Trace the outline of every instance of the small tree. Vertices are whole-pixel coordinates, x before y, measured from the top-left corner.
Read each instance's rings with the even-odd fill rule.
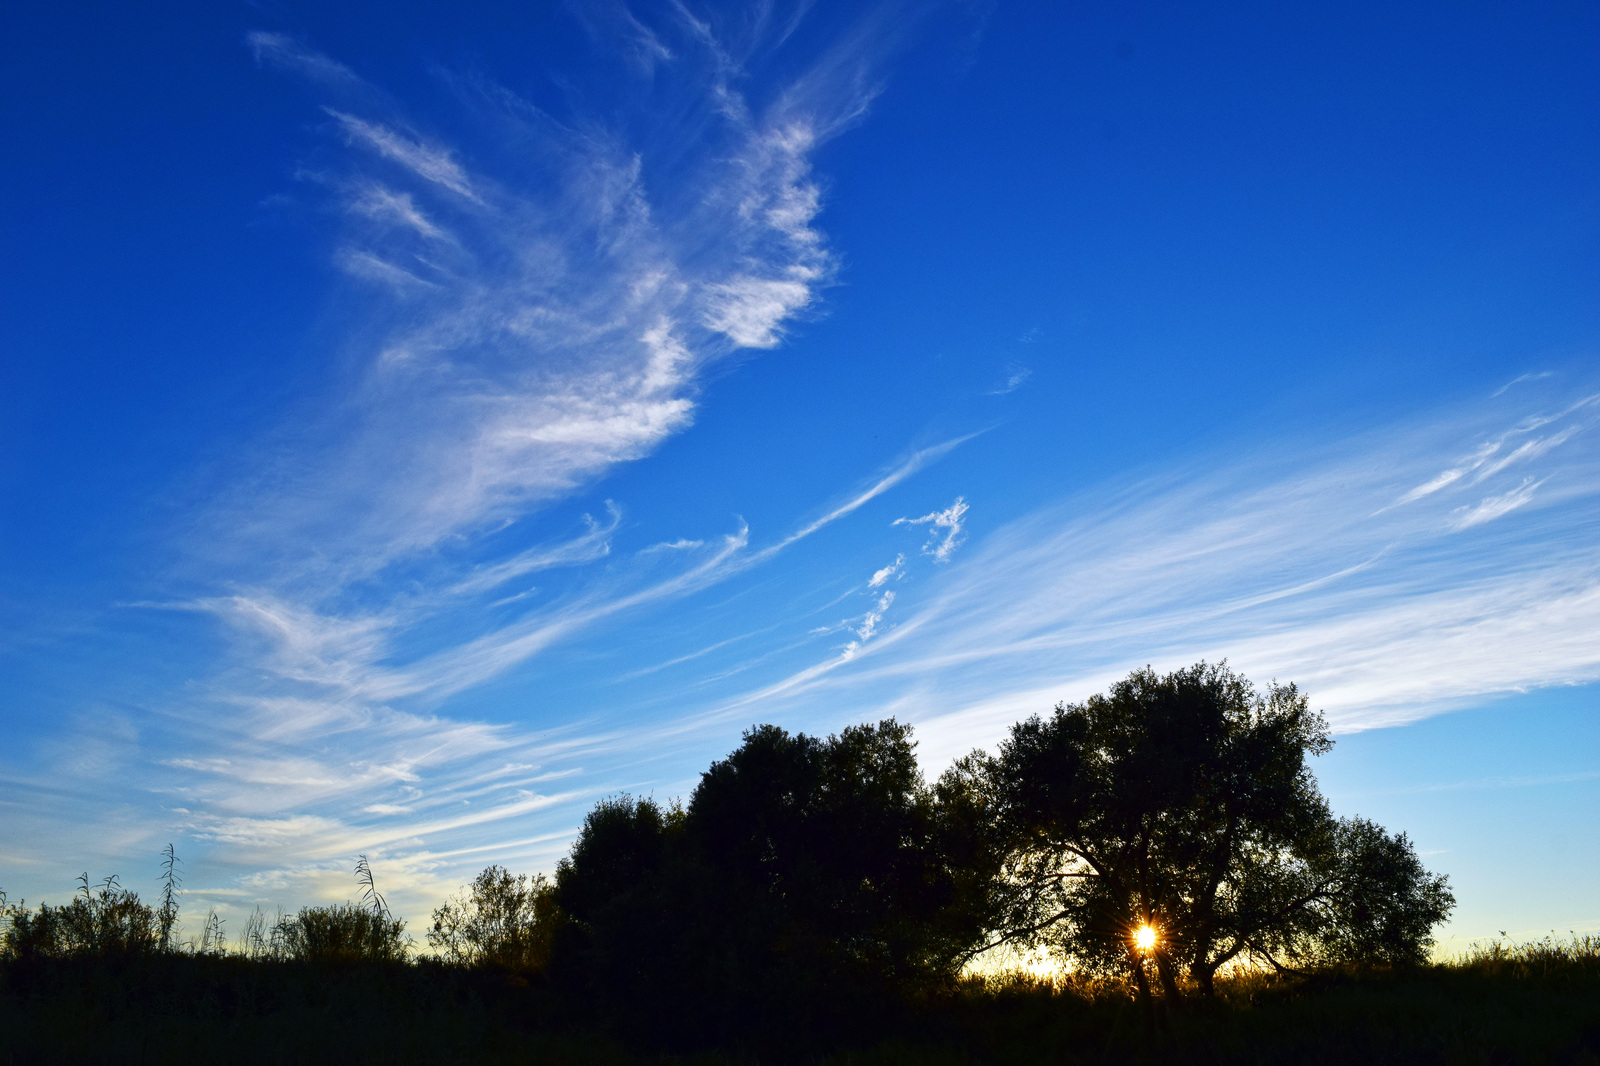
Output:
[[[945,793],[978,798],[988,814],[991,865],[998,871],[988,911],[996,942],[1051,947],[1089,971],[1129,973],[1147,1002],[1149,963],[1169,1000],[1179,999],[1179,978],[1187,976],[1208,995],[1218,968],[1243,957],[1286,969],[1319,959],[1400,963],[1423,959],[1434,927],[1454,906],[1444,878],[1426,873],[1405,836],[1393,837],[1369,821],[1333,819],[1305,760],[1332,747],[1326,724],[1294,686],[1271,685],[1263,695],[1227,666],[1201,664],[1162,677],[1144,669],[1079,705],[1059,704],[1051,718],[1019,722],[994,757],[977,751],[946,774]]]
[[[688,992],[696,977],[689,968],[706,957],[698,927],[702,907],[697,906],[701,881],[683,846],[684,813],[680,807],[625,795],[600,801],[587,815],[568,856],[558,864],[555,881],[556,899],[565,918],[555,937],[551,962],[560,986],[576,993],[579,1002],[639,1031],[672,1029],[704,998]]]
[[[449,963],[521,971],[543,969],[548,962],[552,939],[560,919],[553,885],[542,875],[513,875],[497,864],[480,872],[464,896],[453,897],[433,912],[433,923],[426,939]]]

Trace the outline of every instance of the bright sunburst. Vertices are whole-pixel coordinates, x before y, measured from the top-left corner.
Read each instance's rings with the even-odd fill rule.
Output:
[[[1135,931],[1134,938],[1135,946],[1141,951],[1147,951],[1153,948],[1157,941],[1157,930],[1149,924],[1143,924]]]

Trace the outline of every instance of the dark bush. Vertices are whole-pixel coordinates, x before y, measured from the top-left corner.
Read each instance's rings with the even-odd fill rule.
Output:
[[[290,959],[309,961],[362,961],[381,962],[402,961],[409,955],[410,941],[403,933],[405,922],[382,912],[346,903],[340,905],[302,908],[295,916],[282,918],[275,929],[275,940],[283,956]]]
[[[162,941],[162,927],[159,913],[141,901],[136,893],[121,887],[113,876],[92,890],[84,874],[79,894],[70,903],[58,906],[42,905],[35,911],[20,904],[0,906],[5,927],[0,944],[7,956],[18,958],[59,958],[83,955],[130,955],[157,951]]]

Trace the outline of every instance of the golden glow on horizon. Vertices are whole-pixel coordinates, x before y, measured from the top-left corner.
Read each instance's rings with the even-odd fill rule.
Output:
[[[1157,930],[1149,924],[1142,924],[1134,933],[1134,944],[1141,951],[1147,951],[1153,948],[1157,941]]]

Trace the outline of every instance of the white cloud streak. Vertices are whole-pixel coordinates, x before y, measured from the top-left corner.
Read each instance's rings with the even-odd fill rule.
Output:
[[[313,83],[326,88],[345,89],[364,85],[361,79],[346,66],[314,50],[306,48],[287,34],[260,31],[248,33],[245,40],[259,63],[273,65],[289,71]]]
[[[874,589],[881,587],[889,580],[899,575],[905,563],[905,558],[903,554],[899,554],[893,562],[875,572],[868,581],[868,587]]]
[[[584,516],[589,532],[571,540],[553,545],[540,545],[527,549],[501,561],[476,567],[469,576],[450,586],[449,591],[457,595],[473,594],[498,587],[506,582],[532,573],[560,567],[576,566],[606,558],[611,552],[611,539],[621,520],[621,512],[611,501],[607,501],[608,524],[602,525],[588,515]]]
[[[393,104],[342,65],[282,34],[256,33],[247,40],[260,61],[301,76],[334,97],[322,106],[349,148],[342,167],[324,164],[307,173],[332,188],[350,223],[336,260],[346,272],[391,294],[396,302],[371,314],[372,358],[353,396],[267,449],[258,469],[222,500],[204,531],[200,552],[243,583],[316,590],[321,597],[447,545],[449,552],[592,481],[615,464],[641,458],[692,422],[702,371],[737,348],[772,348],[833,275],[833,258],[815,222],[823,202],[809,162],[816,149],[861,116],[874,91],[861,71],[882,53],[869,30],[847,35],[759,108],[741,95],[754,80],[746,59],[776,46],[754,23],[738,26],[734,39],[686,14],[654,28],[618,7],[580,15],[597,35],[671,81],[655,87],[683,102],[664,126],[655,115],[638,145],[591,123],[571,128],[501,87],[475,80],[458,86],[477,126],[495,129],[495,142],[466,149],[414,127]],[[778,20],[763,32],[786,35],[793,27]],[[501,144],[520,146],[508,167]]]
[[[895,598],[894,591],[884,591],[879,597],[873,609],[863,616],[854,629],[856,640],[849,643],[844,651],[845,658],[852,658],[862,645],[876,635],[880,624]]]
[[[864,71],[883,53],[872,19],[823,50],[786,85],[770,85],[749,57],[770,57],[794,25],[765,15],[730,34],[680,12],[654,26],[620,8],[590,23],[639,75],[644,122],[562,121],[480,77],[451,84],[470,113],[460,128],[492,132],[470,142],[425,128],[349,68],[284,34],[253,32],[246,42],[260,64],[291,73],[313,87],[334,134],[300,175],[323,190],[345,224],[333,261],[371,289],[340,296],[342,308],[363,308],[351,331],[352,388],[315,404],[256,448],[254,460],[193,524],[181,583],[211,589],[172,605],[222,618],[234,639],[232,663],[149,717],[168,753],[149,787],[243,887],[312,899],[348,893],[347,856],[365,849],[384,861],[392,900],[428,901],[456,870],[440,853],[471,854],[573,794],[549,787],[589,753],[619,743],[603,729],[542,724],[541,732],[439,716],[431,707],[593,627],[727,580],[849,513],[955,445],[926,448],[866,491],[774,546],[752,553],[746,531],[615,558],[619,511],[563,542],[533,536],[537,513],[691,425],[705,369],[741,348],[773,348],[831,280],[835,263],[817,223],[823,200],[810,163],[817,148],[861,117],[875,90]],[[535,573],[584,565],[595,569],[552,595],[506,586]],[[140,744],[136,730],[97,755],[97,772],[133,773]],[[538,837],[540,854],[559,850],[559,835]],[[524,768],[498,776],[483,769],[495,763]]]
[[[1494,520],[1530,502],[1543,480],[1536,481],[1532,478],[1526,478],[1519,486],[1501,493],[1486,497],[1474,505],[1463,505],[1452,512],[1454,529],[1462,530]]]
[[[432,239],[445,239],[445,233],[430,221],[417,206],[411,194],[395,191],[377,183],[364,183],[351,199],[350,208],[353,213],[363,215],[380,223],[399,223],[424,237]]]
[[[855,511],[969,440],[976,434],[969,434],[918,450],[859,493],[815,520],[809,523],[767,551],[774,552],[810,535],[827,525]]]
[[[359,143],[408,170],[419,177],[475,202],[481,202],[473,189],[467,173],[455,160],[450,150],[430,146],[381,124],[367,121],[331,108],[324,108],[327,114],[336,120],[355,143]]]
[[[848,664],[831,658],[730,702],[730,708],[761,702],[803,720],[820,707],[853,706],[859,714],[898,713],[919,719],[925,756],[938,762],[978,743],[991,744],[1010,723],[1064,699],[1079,699],[1147,661],[1163,668],[1226,657],[1252,677],[1296,680],[1342,731],[1391,725],[1531,687],[1600,681],[1600,560],[1595,557],[1593,530],[1600,526],[1600,465],[1594,396],[1519,419],[1503,409],[1353,440],[1331,453],[1280,454],[1277,463],[1219,463],[1058,504],[992,533],[922,597],[906,605],[898,626],[855,649]],[[1478,469],[1502,451],[1521,457],[1482,480],[1433,472]],[[1486,431],[1495,416],[1513,428]]]
[[[964,520],[969,506],[962,497],[958,497],[949,507],[918,518],[898,518],[892,525],[930,525],[930,536],[922,550],[924,554],[932,556],[935,562],[944,563],[949,561],[954,551],[963,541]]]
[[[1006,379],[1003,384],[988,392],[988,395],[1006,395],[1013,392],[1026,382],[1032,375],[1031,368],[1015,364],[1012,364],[1008,369]],[[1023,343],[1030,343],[1028,339],[1024,338]]]
[[[1491,394],[1491,398],[1497,398],[1516,386],[1526,382],[1542,380],[1553,376],[1553,371],[1535,372],[1525,373],[1511,380]]]

